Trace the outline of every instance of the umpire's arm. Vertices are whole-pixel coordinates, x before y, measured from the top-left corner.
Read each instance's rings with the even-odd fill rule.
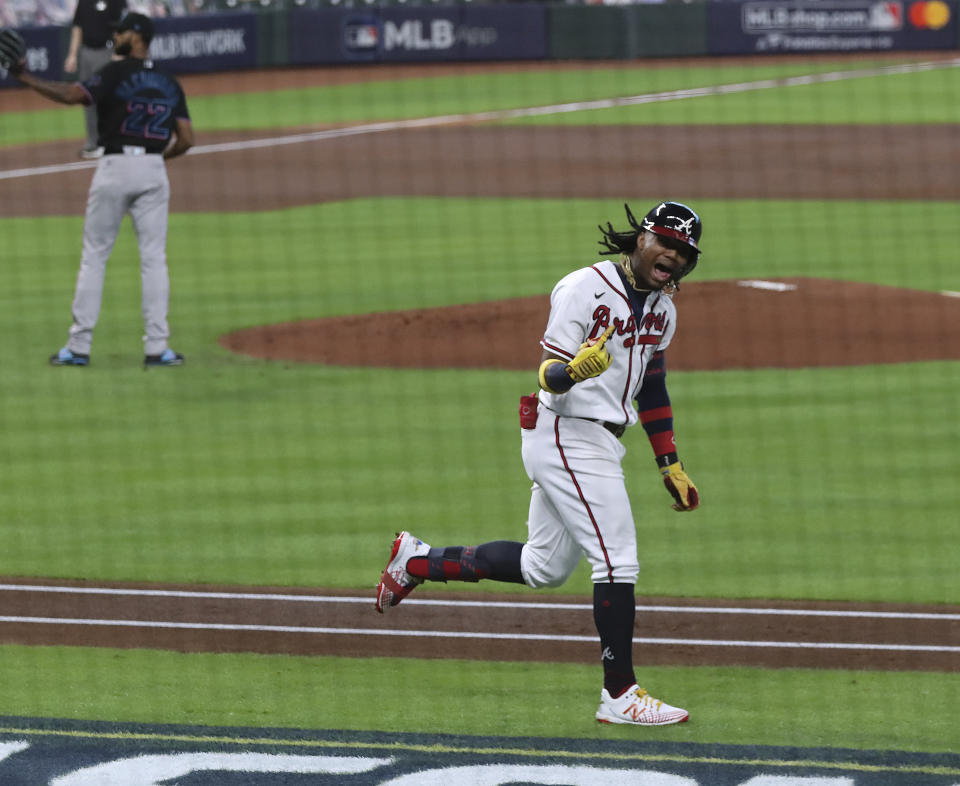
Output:
[[[188,149],[194,145],[194,134],[190,120],[185,118],[176,118],[175,140],[166,149],[163,154],[164,159],[171,159],[186,153]]]
[[[14,76],[24,85],[31,88],[40,94],[58,103],[71,105],[89,103],[89,95],[77,82],[56,82],[40,78],[26,71]]]

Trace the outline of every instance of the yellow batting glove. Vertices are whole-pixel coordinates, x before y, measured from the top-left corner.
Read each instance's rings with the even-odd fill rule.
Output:
[[[679,512],[691,511],[697,508],[699,504],[699,494],[696,487],[685,472],[682,463],[677,461],[660,470],[663,477],[664,485],[673,497],[675,501],[673,509]]]
[[[612,362],[612,357],[604,346],[606,342],[615,330],[615,326],[611,324],[599,338],[592,342],[584,342],[580,347],[577,353],[568,365],[568,372],[575,382],[580,382],[599,375],[609,368]]]

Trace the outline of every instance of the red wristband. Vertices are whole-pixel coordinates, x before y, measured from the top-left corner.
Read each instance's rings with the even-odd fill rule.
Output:
[[[660,456],[670,453],[676,453],[676,444],[673,430],[665,430],[648,436],[655,455]]]

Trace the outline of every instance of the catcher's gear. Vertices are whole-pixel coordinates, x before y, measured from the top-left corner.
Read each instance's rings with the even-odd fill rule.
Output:
[[[663,483],[674,499],[673,509],[680,512],[695,510],[699,504],[699,495],[696,487],[685,472],[681,462],[677,461],[660,470],[663,477]]]
[[[17,31],[8,28],[0,31],[0,67],[15,75],[20,74],[25,69],[27,48],[25,41]]]
[[[642,221],[638,223],[628,205],[624,204],[628,221],[632,229],[624,232],[614,230],[612,224],[608,222],[605,229],[602,225],[598,226],[604,237],[598,243],[604,247],[599,255],[616,254],[630,255],[636,250],[638,237],[644,231],[681,241],[692,249],[690,260],[681,271],[674,276],[675,281],[689,274],[696,266],[700,255],[699,241],[702,234],[702,223],[700,218],[692,209],[681,203],[667,201],[661,203],[649,211]]]
[[[612,364],[612,358],[604,345],[615,329],[615,325],[610,325],[600,337],[595,340],[582,343],[577,353],[567,366],[568,373],[575,382],[581,382],[589,378],[596,377],[606,370]]]

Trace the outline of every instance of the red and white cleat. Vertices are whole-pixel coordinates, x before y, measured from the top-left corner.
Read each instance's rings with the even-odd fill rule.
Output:
[[[398,533],[393,545],[389,560],[377,586],[376,609],[379,613],[384,613],[388,609],[399,604],[417,586],[423,583],[423,579],[410,575],[406,570],[407,561],[414,556],[426,556],[431,547],[406,531]]]
[[[690,715],[686,710],[671,706],[653,697],[635,684],[629,688],[618,698],[612,698],[606,689],[602,690],[601,703],[596,714],[596,720],[603,723],[616,724],[626,724],[646,726],[657,726],[674,724],[687,721]]]

